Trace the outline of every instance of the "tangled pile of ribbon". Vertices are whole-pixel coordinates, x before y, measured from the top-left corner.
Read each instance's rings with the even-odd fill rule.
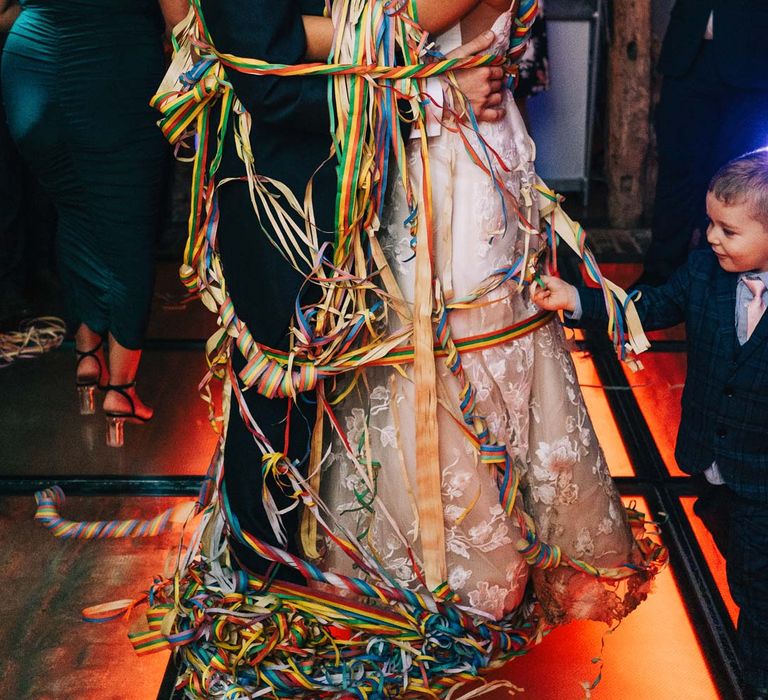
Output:
[[[8,367],[17,360],[33,358],[59,347],[63,342],[66,332],[66,326],[63,320],[56,317],[47,316],[38,317],[23,321],[18,329],[14,331],[0,332],[0,368]]]
[[[439,356],[461,384],[464,432],[483,463],[496,471],[501,504],[522,532],[517,547],[532,567],[566,566],[603,580],[621,582],[640,572],[651,578],[666,562],[666,550],[648,536],[641,513],[628,512],[643,561],[601,570],[541,541],[518,496],[520,475],[505,445],[493,438],[484,419],[473,411],[475,391],[464,372],[461,355],[527,334],[551,320],[551,314],[539,313],[507,328],[468,338],[452,338],[448,318],[454,308],[469,306],[511,279],[521,288],[535,280],[541,261],[526,253],[461,300],[445,300],[436,286],[431,251],[432,201],[428,184],[416,192],[408,173],[400,103],[407,102],[421,136],[421,156],[429,172],[423,81],[438,74],[455,86],[451,72],[475,66],[509,65],[509,55],[426,60],[427,34],[416,24],[414,0],[334,0],[332,18],[338,28],[329,63],[288,66],[218,53],[208,33],[198,0],[192,0],[193,12],[176,30],[174,62],[152,104],[162,112],[161,129],[175,145],[194,132],[196,143],[189,234],[181,276],[185,286],[218,316],[219,330],[207,343],[208,379],[225,377],[263,459],[253,467],[273,477],[304,510],[302,538],[305,553],[313,553],[318,530],[356,563],[362,577],[343,576],[263,542],[241,529],[222,487],[221,442],[194,510],[200,522],[173,575],[159,578],[149,593],[147,625],[130,636],[139,653],[166,648],[177,649],[180,687],[188,698],[305,697],[373,698],[448,697],[455,689],[539,642],[548,624],[527,605],[497,623],[472,615],[446,584],[445,552],[441,545],[440,472],[436,432],[425,429],[417,442],[419,492],[426,507],[421,532],[423,563],[412,562],[425,593],[397,586],[376,554],[340,526],[319,495],[318,477],[324,420],[345,440],[343,432],[333,417],[333,379],[344,374],[355,376],[369,366],[412,364],[416,388],[415,416],[418,426],[434,425],[434,358]],[[329,251],[319,245],[310,195],[303,206],[285,185],[258,175],[249,149],[251,121],[226,78],[231,70],[253,75],[331,75],[334,155],[339,165],[334,247]],[[290,352],[281,352],[263,345],[238,317],[229,296],[216,245],[218,168],[228,127],[236,129],[254,206],[261,228],[289,263],[322,291],[319,303],[296,308]],[[632,304],[622,290],[603,278],[584,243],[583,230],[563,213],[558,196],[538,182],[538,208],[551,249],[558,238],[575,250],[604,292],[611,334],[621,355],[641,352],[648,346]],[[248,411],[243,388],[271,397],[296,397],[301,391],[316,390],[318,415],[308,471],[301,470],[269,443]],[[399,176],[409,208],[417,278],[414,306],[406,304],[377,239],[390,170]],[[141,535],[170,524],[170,513],[144,523],[70,523],[59,516],[60,495],[53,490],[40,498],[38,518],[60,536]],[[236,537],[264,558],[298,569],[313,585],[307,589],[249,579],[231,568],[225,537]],[[511,47],[512,58],[521,53],[537,7],[536,0],[520,2]],[[468,138],[461,137],[473,160],[502,188],[498,170],[505,165],[487,153],[474,152]],[[238,377],[230,376],[229,356],[233,342],[248,361]],[[263,498],[278,541],[287,541],[268,491]],[[99,618],[118,616],[135,601],[99,612]],[[384,320],[390,312],[402,320],[398,331],[390,333]],[[477,123],[452,122],[451,129],[477,132]],[[527,235],[540,235],[520,212],[516,212]],[[401,55],[402,65],[387,65],[386,56]],[[461,107],[464,98],[457,90],[453,97]],[[216,418],[205,383],[203,391]]]

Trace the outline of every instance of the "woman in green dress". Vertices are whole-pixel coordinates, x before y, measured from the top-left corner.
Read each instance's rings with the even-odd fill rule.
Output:
[[[108,0],[20,0],[21,11],[10,32],[2,56],[2,93],[11,134],[28,164],[52,198],[58,213],[57,252],[60,275],[75,336],[81,412],[93,412],[93,393],[97,385],[106,390],[104,406],[110,428],[108,443],[122,443],[123,422],[147,422],[153,411],[137,395],[135,385],[153,288],[153,249],[159,222],[168,152],[148,103],[164,72],[162,37],[165,26],[184,18],[187,2],[180,0]],[[0,1],[0,13],[13,8],[14,3]]]

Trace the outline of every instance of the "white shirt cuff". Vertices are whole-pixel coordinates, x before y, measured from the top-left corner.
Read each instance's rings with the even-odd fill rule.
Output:
[[[581,301],[577,290],[576,302],[575,300],[574,310],[570,312],[566,311],[564,313],[565,318],[570,320],[577,321],[581,319],[583,312]]]
[[[724,485],[725,482],[719,470],[717,463],[713,462],[711,466],[704,471],[704,475],[707,481],[711,484],[717,486]]]

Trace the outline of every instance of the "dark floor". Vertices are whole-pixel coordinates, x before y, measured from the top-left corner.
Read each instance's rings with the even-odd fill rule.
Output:
[[[173,534],[155,540],[57,541],[32,520],[34,505],[31,494],[38,486],[60,483],[72,498],[64,505],[65,516],[77,519],[140,517],[156,513],[182,491],[192,492],[211,455],[215,439],[196,388],[204,371],[203,342],[212,329],[212,319],[195,304],[187,306],[158,302],[154,309],[140,389],[157,410],[157,419],[147,426],[128,428],[126,445],[121,451],[104,447],[104,427],[99,416],[81,418],[76,412],[71,345],[36,360],[21,361],[0,372],[0,540],[6,614],[0,637],[0,698],[25,700],[168,699],[167,691],[160,692],[167,656],[135,657],[127,640],[127,622],[90,625],[79,621],[80,611],[86,606],[139,595],[166,565],[166,555],[176,543]],[[656,700],[706,700],[738,698],[733,686],[732,621],[736,611],[723,586],[723,561],[693,512],[690,485],[675,469],[671,454],[685,364],[677,330],[658,338],[657,350],[645,354],[643,372],[625,373],[601,339],[577,337],[574,356],[593,420],[623,494],[664,524],[664,537],[672,552],[672,564],[659,578],[654,594],[613,633],[598,624],[583,623],[557,630],[530,654],[495,673],[525,690],[522,696],[543,700],[568,700],[586,697],[582,684],[592,685],[600,672],[596,657],[602,657],[602,678],[591,693],[596,700],[652,697]],[[605,265],[607,276],[622,284],[637,276],[640,251],[636,238],[604,232],[595,239],[606,260],[622,259],[629,263]],[[159,268],[159,290],[180,297],[172,265],[164,263]],[[509,697],[501,692],[483,697]]]

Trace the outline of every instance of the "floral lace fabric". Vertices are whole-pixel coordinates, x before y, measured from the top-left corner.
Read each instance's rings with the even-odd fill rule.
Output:
[[[624,510],[591,424],[558,320],[518,339],[483,350],[461,353],[465,372],[477,391],[477,413],[483,416],[495,441],[505,443],[522,475],[521,497],[542,541],[560,546],[569,555],[606,568],[640,560]],[[448,583],[470,609],[498,620],[520,606],[530,582],[550,622],[587,618],[609,620],[621,618],[644,597],[648,583],[645,572],[619,586],[565,567],[532,573],[518,549],[520,527],[501,508],[496,475],[479,461],[478,453],[464,432],[459,402],[460,385],[442,361],[438,360],[438,423]],[[334,438],[322,472],[322,498],[340,522],[347,536],[362,541],[398,585],[424,591],[415,570],[422,560],[416,470],[415,392],[410,367],[404,369],[368,368],[335,411],[347,439]],[[470,158],[458,134],[445,128],[429,142],[435,233],[434,264],[447,301],[464,297],[495,271],[508,266],[526,250],[536,250],[543,244],[539,236],[530,236],[520,224],[520,214],[536,225],[534,148],[509,92],[504,100],[505,119],[479,127],[487,146],[499,155],[507,168],[499,171],[504,192]],[[475,307],[451,311],[449,318],[454,339],[501,329],[537,313],[526,290],[509,281],[481,299]],[[403,188],[393,187],[380,240],[406,301],[414,302],[415,266]],[[323,565],[334,572],[361,577],[361,573],[339,549],[327,542]],[[409,144],[409,167],[415,191],[421,191],[422,164],[418,139]],[[511,15],[504,13],[494,27],[500,48],[508,35]],[[475,149],[484,152],[475,137]]]

